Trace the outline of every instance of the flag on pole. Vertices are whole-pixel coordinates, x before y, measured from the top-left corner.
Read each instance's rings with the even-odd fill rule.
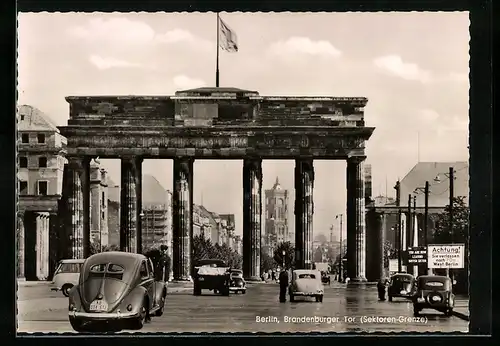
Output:
[[[219,45],[221,49],[230,52],[238,52],[237,36],[235,32],[219,17]]]

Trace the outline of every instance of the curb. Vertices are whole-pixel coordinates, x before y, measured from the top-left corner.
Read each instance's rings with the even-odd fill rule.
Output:
[[[470,317],[468,315],[455,311],[453,311],[452,315],[466,321],[470,321]]]

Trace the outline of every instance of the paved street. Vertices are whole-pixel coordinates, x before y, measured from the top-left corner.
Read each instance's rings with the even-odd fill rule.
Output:
[[[414,331],[421,332],[449,332],[458,331],[467,332],[468,322],[456,317],[446,317],[432,310],[423,311],[424,322],[401,321],[399,318],[412,317],[412,306],[408,301],[395,299],[392,303],[378,301],[375,286],[347,286],[333,282],[331,287],[325,287],[324,303],[316,303],[314,300],[282,303],[278,302],[279,285],[275,284],[251,284],[246,295],[217,296],[208,291],[203,296],[193,296],[191,289],[181,289],[168,295],[164,316],[155,318],[143,328],[142,332],[310,332],[314,331],[327,332],[337,332],[375,331],[384,332]],[[19,287],[18,318],[18,332],[72,332],[67,315],[67,299],[59,292],[50,292],[48,285]],[[369,322],[368,318],[386,318],[395,317],[396,321]],[[290,319],[298,317],[318,318],[324,321],[295,321]],[[351,317],[352,321],[346,321],[346,317]],[[260,317],[263,322],[256,321]]]

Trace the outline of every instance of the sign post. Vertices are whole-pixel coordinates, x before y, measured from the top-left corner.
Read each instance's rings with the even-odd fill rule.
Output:
[[[433,244],[428,246],[427,256],[428,258],[428,268],[447,269],[460,269],[464,268],[464,262],[465,244],[449,244],[437,245]]]

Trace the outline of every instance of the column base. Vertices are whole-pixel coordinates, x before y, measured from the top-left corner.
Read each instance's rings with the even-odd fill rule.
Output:
[[[357,277],[350,279],[349,283],[366,283],[367,281],[367,279],[366,278],[361,276],[362,277]]]
[[[256,276],[251,276],[253,277],[245,278],[246,283],[247,282],[252,283],[262,283],[264,282],[260,277]]]
[[[176,283],[182,283],[193,282],[193,280],[191,276],[186,276],[188,277],[175,278],[171,280],[171,282]]]
[[[17,277],[17,281],[20,282],[25,282],[26,280],[26,278],[24,277]]]

